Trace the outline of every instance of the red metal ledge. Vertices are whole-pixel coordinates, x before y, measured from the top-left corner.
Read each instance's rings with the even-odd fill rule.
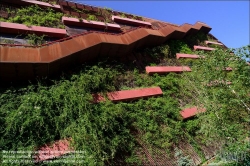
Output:
[[[151,28],[152,24],[151,23],[143,21],[135,20],[136,19],[125,18],[117,16],[112,16],[112,19],[113,21],[127,24],[131,24],[141,26],[150,26]]]
[[[0,22],[0,29],[1,33],[12,33],[17,34],[24,33],[34,33],[38,35],[40,35],[44,34],[51,37],[59,37],[61,38],[66,37],[67,34],[65,29],[51,28],[39,26],[31,26],[29,27],[23,24],[12,23],[6,22]]]
[[[92,28],[103,29],[107,28],[109,30],[113,30],[120,31],[121,27],[119,25],[115,24],[106,23],[97,21],[88,21],[83,19],[81,22],[79,19],[75,18],[66,17],[62,17],[62,22],[66,25],[70,25],[81,26],[88,27]]]
[[[177,53],[176,56],[177,59],[184,58],[189,58],[194,59],[205,58],[205,56],[195,55],[189,54]]]
[[[190,73],[191,69],[187,66],[159,66],[153,67],[155,66],[150,67],[152,66],[147,66],[146,68],[146,72],[149,74],[160,74],[172,72],[178,73],[186,71],[189,71]]]
[[[187,119],[194,116],[199,113],[207,111],[203,108],[199,108],[199,109],[196,107],[191,107],[193,108],[188,108],[183,110],[180,112],[182,117],[184,118],[182,119]]]
[[[129,101],[144,98],[158,96],[162,96],[163,93],[160,87],[154,87],[152,88],[147,88],[131,90],[117,91],[108,93],[107,95],[110,100],[115,102],[120,101]]]
[[[220,45],[223,46],[223,44],[221,43],[209,41],[205,41],[205,42],[207,45],[210,44]]]
[[[194,45],[194,50],[198,50],[211,51],[216,49],[208,47],[198,46]]]

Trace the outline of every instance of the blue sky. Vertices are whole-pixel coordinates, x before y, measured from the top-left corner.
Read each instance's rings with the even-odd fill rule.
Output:
[[[116,10],[124,12],[156,19],[180,25],[184,23],[188,23],[193,24],[197,21],[201,21],[206,23],[212,28],[211,33],[227,46],[230,48],[236,48],[250,44],[249,33],[249,19],[250,21],[249,14],[250,16],[249,10],[250,6],[249,1],[92,1],[74,0],[74,1],[95,6],[102,7],[107,7]]]

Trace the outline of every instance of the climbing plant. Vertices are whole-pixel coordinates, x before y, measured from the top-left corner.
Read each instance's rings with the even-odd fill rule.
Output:
[[[45,43],[45,38],[44,40],[45,35],[39,36],[35,34],[30,34],[26,35],[24,39],[26,39],[29,45],[41,45]]]
[[[43,9],[36,5],[33,5],[29,6],[18,9],[15,15],[10,17],[4,21],[10,22],[24,24],[28,26],[34,25],[41,26],[51,27],[58,28],[64,28],[64,26],[61,20],[63,13],[57,12],[50,8]]]
[[[216,50],[206,54],[206,58],[202,59],[192,66],[192,72],[187,74],[182,74],[183,78],[187,81],[185,85],[186,91],[190,91],[192,95],[191,97],[193,102],[198,106],[206,108],[206,112],[200,115],[199,118],[201,127],[198,132],[204,134],[203,140],[208,143],[220,142],[224,150],[228,150],[232,152],[243,151],[247,152],[245,147],[250,143],[246,141],[249,135],[249,125],[250,103],[249,90],[250,76],[249,74],[250,68],[242,57],[249,57],[249,52],[250,46],[246,46],[235,50],[235,55],[230,54],[231,50],[216,49]],[[225,70],[228,67],[232,67],[233,71],[229,72]],[[230,86],[226,83],[230,81]]]

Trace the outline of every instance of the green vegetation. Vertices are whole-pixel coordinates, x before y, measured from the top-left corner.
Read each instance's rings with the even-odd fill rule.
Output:
[[[125,12],[124,14],[123,12],[120,16],[120,17],[125,18],[126,18]]]
[[[178,166],[190,166],[194,165],[193,161],[191,160],[189,156],[183,156],[183,155],[182,151],[176,148],[175,151],[175,156],[178,160],[177,161]]]
[[[15,44],[15,41],[10,39],[2,39],[1,38],[0,43],[7,44]]]
[[[106,10],[111,13],[112,11],[112,9],[110,8],[104,7],[104,10]]]
[[[190,97],[195,105],[206,108],[206,112],[200,115],[198,119],[199,121],[199,129],[197,133],[204,135],[198,139],[209,144],[220,143],[224,156],[226,153],[233,154],[238,153],[245,154],[246,158],[233,162],[243,165],[248,161],[249,163],[249,152],[248,154],[249,146],[249,128],[250,98],[249,96],[250,92],[249,88],[250,84],[250,80],[249,73],[250,69],[242,58],[245,57],[249,57],[250,46],[247,46],[234,50],[236,55],[232,56],[230,50],[216,49],[217,50],[209,53],[203,53],[207,58],[197,61],[192,67],[192,72],[187,74],[182,75],[187,82],[183,88],[184,88],[186,92],[190,92]],[[228,72],[224,70],[227,67],[233,67],[233,72]],[[225,81],[230,81],[232,85],[227,85]],[[206,86],[211,85],[213,86]]]
[[[178,78],[173,74],[163,77],[158,76],[150,77],[145,75],[141,76],[136,70],[127,75],[128,78],[135,77],[132,81],[126,80],[121,81],[127,86],[137,87],[163,85],[162,89],[167,90],[163,97],[157,98],[151,98],[147,100],[140,100],[136,102],[115,104],[110,102],[106,102],[98,104],[91,104],[91,93],[110,91],[115,90],[117,85],[119,88],[119,77],[121,73],[116,69],[107,67],[103,68],[100,66],[87,67],[82,71],[80,75],[74,75],[68,80],[61,80],[54,85],[48,87],[44,85],[31,86],[17,90],[8,90],[1,94],[1,113],[2,133],[1,147],[4,149],[23,149],[28,150],[60,138],[72,137],[74,141],[73,147],[78,150],[84,149],[94,158],[89,158],[89,163],[96,163],[101,166],[104,161],[110,160],[120,153],[132,153],[137,146],[135,138],[133,136],[133,132],[138,131],[142,132],[141,136],[146,145],[164,148],[171,146],[181,135],[178,104],[177,100],[169,96],[177,94],[178,86]],[[133,81],[133,84],[128,84]]]
[[[94,21],[98,21],[98,20],[95,15],[92,15],[88,14],[88,16],[87,20],[92,21],[90,20]]]
[[[26,39],[29,45],[41,45],[45,43],[44,37],[46,36],[44,35],[40,36],[33,34],[29,34],[23,39]]]
[[[37,6],[38,5],[32,5],[34,6],[23,7],[25,8],[18,9],[16,13],[12,16],[7,19],[5,19],[1,18],[1,21],[24,24],[28,26],[34,25],[41,26],[59,28],[64,28],[64,26],[61,20],[63,13],[57,12],[50,8],[43,9]]]
[[[249,131],[249,114],[248,110],[250,103],[249,92],[249,68],[239,56],[246,56],[250,46],[235,50],[236,57],[221,49],[208,53],[203,53],[207,58],[198,60],[192,65],[192,72],[180,74],[155,75],[151,76],[145,74],[145,66],[153,63],[159,64],[161,60],[173,60],[175,53],[194,53],[186,40],[172,40],[163,45],[138,51],[142,56],[136,55],[135,62],[123,63],[110,61],[98,62],[93,65],[84,65],[69,75],[65,74],[60,78],[51,82],[42,80],[35,84],[19,87],[2,88],[0,94],[0,150],[33,150],[49,142],[65,138],[72,138],[71,145],[77,150],[85,150],[84,165],[117,165],[117,158],[129,164],[142,164],[146,159],[136,153],[144,147],[155,160],[163,152],[170,157],[173,156],[174,149],[180,143],[186,141],[191,144],[204,162],[204,154],[201,147],[218,144],[225,151],[233,151],[247,152],[248,148],[245,140]],[[163,92],[163,96],[127,102],[114,103],[107,101],[94,104],[91,94],[100,93],[104,95],[108,92],[123,89],[130,89],[159,86]],[[179,112],[182,108],[195,105],[205,107],[207,111],[193,119],[186,121],[182,120]],[[175,150],[179,165],[189,165],[193,163],[187,155]],[[225,80],[233,83],[229,86],[222,83],[215,86],[205,86],[215,80]],[[230,73],[221,70],[229,66],[235,69]],[[248,157],[240,163],[246,163]],[[198,41],[197,38],[191,41]]]
[[[53,5],[57,4],[57,0],[38,0],[40,1],[52,4]]]

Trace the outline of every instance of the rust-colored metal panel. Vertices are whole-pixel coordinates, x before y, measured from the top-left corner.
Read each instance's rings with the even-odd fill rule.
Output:
[[[86,48],[91,47],[98,44],[102,43],[101,38],[98,36],[102,34],[90,33],[92,34],[88,34],[83,36],[84,40],[83,39],[85,47]]]
[[[129,32],[121,36],[121,38],[124,42],[125,43],[129,45],[132,43],[133,43],[137,40],[137,36],[136,38],[135,33],[134,33]]]
[[[1,62],[39,62],[40,60],[39,53],[37,48],[33,48],[15,47],[3,47],[2,49]]]
[[[80,45],[82,50],[86,48],[85,44],[85,40],[84,36],[79,36],[72,39],[75,40],[78,44],[79,45]]]
[[[55,43],[55,44],[47,46],[40,48],[40,56],[41,62],[51,62],[60,58],[62,54],[61,51],[61,49],[59,43]]]
[[[173,28],[173,26],[168,25],[164,27],[159,30],[163,35],[163,36],[167,37],[168,36],[176,30]]]
[[[199,28],[197,28],[197,27],[190,24],[184,23],[186,24],[184,24],[181,26],[183,30],[184,29],[186,31],[186,35],[190,35],[194,34],[198,32]]]
[[[61,54],[62,52],[61,57],[63,57],[68,56],[72,54],[80,51],[81,49],[82,51],[82,47],[77,41],[77,40],[72,39],[70,40],[69,40],[59,43],[61,50]]]
[[[201,31],[205,33],[208,33],[212,28],[207,25],[207,24],[201,22],[197,22],[194,24],[198,26],[196,27],[201,27],[199,28],[200,30]]]
[[[171,34],[171,38],[174,39],[179,39],[183,38],[186,34],[186,31],[181,27],[173,27],[173,28],[175,31]]]
[[[151,46],[160,44],[164,42],[170,38],[178,39],[182,38],[189,33],[195,33],[202,30],[207,31],[211,30],[211,28],[205,24],[198,22],[195,25],[185,24],[181,26],[174,26],[169,24],[161,27],[161,29],[157,30],[142,28],[135,29],[125,33],[121,35],[113,35],[105,33],[95,32],[97,33],[91,33],[69,39],[65,41],[60,41],[51,45],[38,48],[12,47],[4,46],[0,46],[0,63],[7,62],[18,63],[22,62],[39,63],[51,63],[49,64],[44,64],[39,67],[35,67],[34,73],[28,73],[29,76],[35,76],[39,73],[38,75],[44,75],[58,73],[66,67],[64,66],[71,66],[71,64],[80,63],[97,59],[98,55],[118,57],[126,56],[130,53],[135,49],[145,46]],[[23,68],[23,71],[31,71],[31,67],[27,64],[27,68],[23,67],[17,67],[19,69]],[[15,72],[11,72],[12,76],[15,78],[17,69]]]
[[[113,35],[103,34],[101,35],[99,35],[101,41],[106,43],[117,44],[124,44],[120,37],[120,36]]]
[[[126,33],[125,35],[129,37],[129,39],[130,39],[132,40],[128,43],[132,43],[136,42],[136,41],[141,39],[149,35],[149,33],[144,29],[140,28],[138,29],[137,29],[133,31]]]

